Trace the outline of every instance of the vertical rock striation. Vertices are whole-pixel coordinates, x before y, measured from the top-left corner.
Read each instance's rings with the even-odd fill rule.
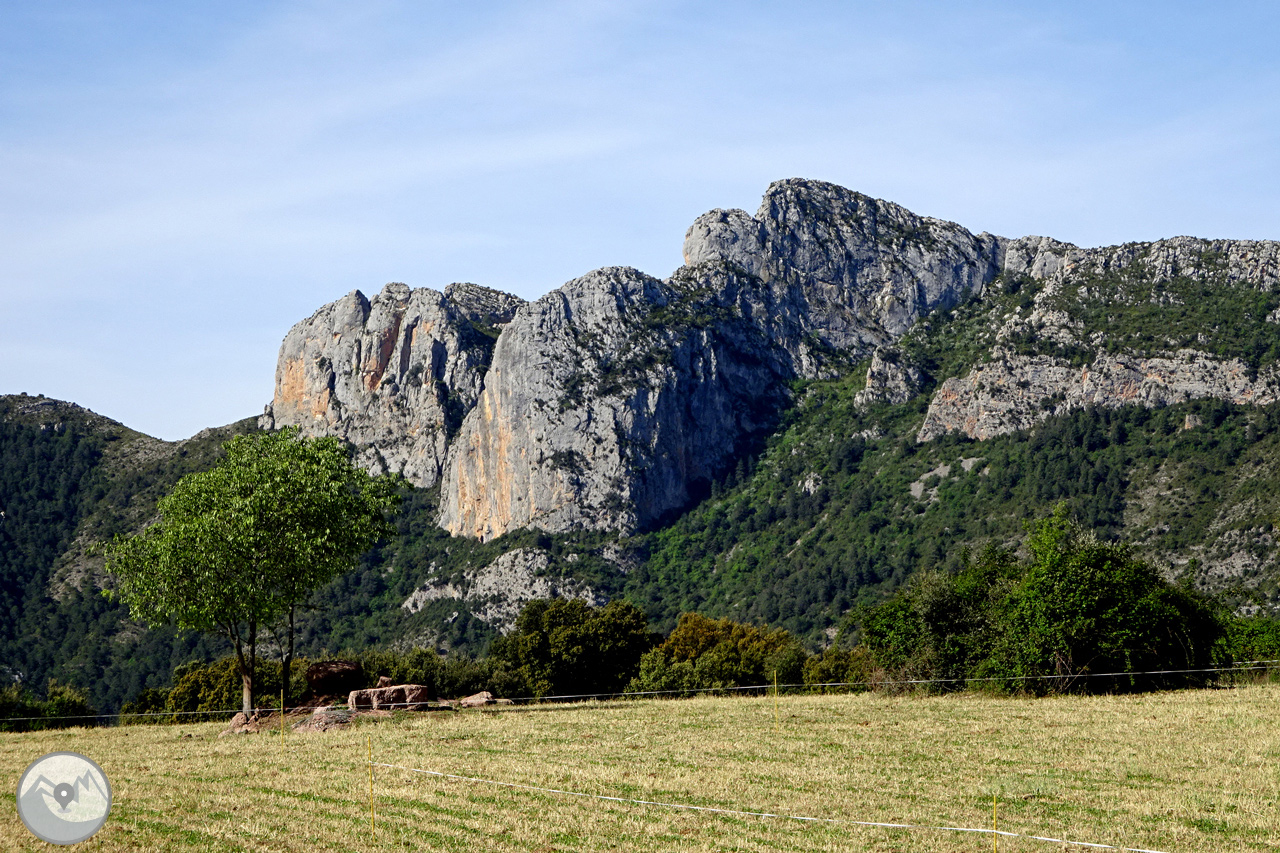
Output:
[[[358,290],[324,307],[289,330],[280,349],[273,400],[259,422],[265,428],[299,426],[307,435],[336,435],[357,445],[361,464],[374,472],[399,472],[419,486],[432,486],[440,475],[449,439],[479,395],[496,335],[521,303],[519,298],[471,284],[451,284],[444,293],[389,283],[370,301]]]
[[[483,391],[450,449],[442,486],[440,524],[452,533],[486,539],[526,526],[554,532],[577,529],[629,532],[652,524],[701,495],[743,449],[773,428],[792,379],[831,376],[850,361],[899,338],[921,315],[981,288],[998,273],[1002,241],[825,183],[790,179],[771,185],[755,218],[740,210],[715,210],[698,218],[685,236],[685,266],[664,281],[625,267],[589,273],[519,310],[499,339]]]

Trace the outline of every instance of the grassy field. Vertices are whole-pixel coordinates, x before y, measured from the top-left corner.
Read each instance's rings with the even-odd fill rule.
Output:
[[[746,697],[600,703],[403,716],[325,733],[279,735],[217,736],[223,724],[91,729],[0,735],[0,767],[7,791],[0,805],[0,850],[48,850],[19,823],[12,794],[24,766],[46,751],[77,750],[97,760],[113,783],[115,802],[108,825],[84,847],[96,850],[480,850],[991,851],[992,837],[934,830],[898,830],[697,812],[596,800],[447,779],[381,767],[376,770],[376,837],[370,835],[368,742],[376,762],[592,794],[838,819],[989,828],[993,795],[998,797],[1001,830],[1178,853],[1280,849],[1280,685],[1125,697],[1014,699],[979,696],[785,696],[775,699]],[[1024,839],[1000,838],[1002,851],[1087,849]]]

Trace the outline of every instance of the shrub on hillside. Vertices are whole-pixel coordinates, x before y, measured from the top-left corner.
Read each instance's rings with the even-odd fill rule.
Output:
[[[89,703],[86,691],[49,679],[45,698],[40,700],[19,684],[13,684],[0,691],[0,731],[19,732],[93,725],[97,723],[96,711]]]
[[[641,658],[638,673],[626,689],[632,692],[663,691],[690,691],[772,684],[801,684],[807,655],[797,639],[785,630],[763,628],[734,622],[728,619],[714,620],[697,613],[685,613],[666,640]]]
[[[594,608],[577,599],[533,600],[523,608],[514,632],[493,642],[489,658],[496,674],[504,672],[533,696],[556,695],[605,694],[621,692],[638,670],[641,657],[654,643],[643,612],[627,601],[615,600],[600,608]]]

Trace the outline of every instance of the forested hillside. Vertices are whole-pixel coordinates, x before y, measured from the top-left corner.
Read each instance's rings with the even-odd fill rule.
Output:
[[[606,597],[622,595],[644,609],[657,629],[670,630],[681,613],[689,611],[784,627],[816,646],[830,641],[853,606],[877,602],[920,569],[958,569],[965,549],[979,550],[986,542],[1014,546],[1025,536],[1024,522],[1047,514],[1061,501],[1083,525],[1105,538],[1125,538],[1172,577],[1185,576],[1237,606],[1268,611],[1280,602],[1271,543],[1273,521],[1280,517],[1280,406],[1248,407],[1207,400],[1160,408],[1087,409],[1049,419],[1033,430],[978,442],[957,435],[924,444],[915,442],[926,398],[863,410],[853,402],[862,380],[857,377],[806,385],[783,427],[759,455],[745,457],[708,499],[665,527],[621,540],[595,533],[559,534],[520,532],[486,543],[446,536],[432,524],[433,493],[417,491],[403,510],[401,540],[318,596],[327,606],[310,617],[312,647],[415,641],[473,650],[494,631],[468,611],[478,603],[441,596],[412,616],[400,606],[424,578],[462,585],[466,576],[511,551],[543,553],[548,559],[544,574],[576,577]],[[1205,575],[1197,570],[1208,557],[1237,571]]]
[[[101,595],[100,562],[88,552],[93,543],[144,525],[154,511],[154,502],[184,474],[210,466],[219,453],[221,442],[234,433],[252,428],[252,420],[204,433],[184,442],[166,443],[146,436],[72,404],[26,395],[0,398],[0,608],[0,677],[43,695],[51,679],[85,689],[97,710],[114,709],[144,687],[167,683],[172,667],[187,660],[222,653],[222,645],[199,635],[181,635],[172,630],[145,631],[131,623],[124,608]]]
[[[815,649],[830,641],[856,604],[875,604],[921,568],[956,569],[965,550],[1020,542],[1025,520],[1043,516],[1062,500],[1084,525],[1104,537],[1125,537],[1172,576],[1185,575],[1239,607],[1269,611],[1278,601],[1271,527],[1280,516],[1280,406],[1243,406],[1210,399],[1163,407],[1086,408],[1045,420],[1034,428],[978,442],[956,433],[926,443],[915,440],[930,396],[922,392],[903,404],[865,403],[866,363],[842,379],[796,383],[795,403],[765,447],[741,457],[705,500],[663,526],[627,538],[594,532],[559,534],[522,530],[487,542],[449,536],[435,524],[437,488],[410,490],[399,518],[400,536],[363,557],[360,567],[321,590],[301,618],[299,653],[420,645],[456,652],[480,652],[497,632],[474,597],[441,595],[412,612],[401,605],[422,587],[467,589],[468,578],[511,552],[545,557],[537,574],[586,584],[600,600],[621,596],[642,607],[657,630],[670,630],[681,613],[690,611],[787,628]],[[184,473],[212,463],[219,443],[242,425],[169,446],[68,406],[51,421],[52,402],[9,397],[3,423],[3,476],[4,666],[39,692],[51,677],[88,688],[99,710],[114,709],[145,686],[162,685],[175,665],[226,651],[212,638],[133,626],[120,606],[103,599],[85,543],[144,523],[157,497]],[[935,320],[933,334],[914,345],[943,377],[957,327]],[[1200,572],[1207,560],[1235,571]]]
[[[238,432],[284,426],[350,441],[358,465],[408,477],[396,535],[363,556],[358,567],[320,590],[298,617],[300,655],[379,647],[475,654],[512,628],[527,601],[559,597],[596,605],[625,597],[664,633],[688,612],[787,629],[815,651],[831,642],[861,606],[882,602],[921,570],[954,571],[983,546],[1017,547],[1028,523],[1060,505],[1102,540],[1122,539],[1158,571],[1214,595],[1238,612],[1271,614],[1280,608],[1275,524],[1280,524],[1280,243],[1185,238],[1083,250],[1048,238],[981,235],[830,184],[793,178],[770,185],[758,212],[714,210],[698,218],[685,236],[685,266],[661,280],[624,266],[598,269],[530,303],[475,285],[451,285],[443,293],[391,283],[370,300],[356,290],[293,327],[282,346],[273,402],[257,425],[248,420],[172,444],[149,438],[70,404],[23,396],[0,400],[0,667],[37,693],[53,678],[86,688],[103,711],[164,680],[175,665],[219,651],[208,638],[142,629],[99,593],[104,580],[93,545],[148,523],[158,499],[185,473],[213,465],[223,440]]]

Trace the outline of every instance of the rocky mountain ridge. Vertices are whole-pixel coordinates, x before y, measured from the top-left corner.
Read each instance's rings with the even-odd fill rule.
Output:
[[[440,525],[451,534],[487,540],[527,526],[555,533],[581,529],[630,533],[650,527],[702,498],[711,482],[768,434],[791,401],[791,382],[840,376],[871,355],[864,401],[903,401],[923,389],[925,371],[900,356],[898,343],[932,312],[983,299],[989,288],[1026,280],[1034,300],[1004,317],[968,374],[941,378],[917,438],[923,442],[954,431],[979,439],[1023,429],[1079,406],[1161,405],[1204,397],[1261,403],[1275,400],[1275,377],[1171,339],[1157,353],[1108,352],[1105,330],[1089,329],[1062,302],[1128,299],[1106,289],[1117,279],[1140,279],[1150,299],[1175,298],[1161,288],[1172,280],[1231,285],[1269,293],[1276,289],[1280,257],[1276,243],[1179,239],[1087,250],[1044,237],[1006,238],[982,234],[832,185],[795,179],[773,183],[754,217],[742,210],[714,210],[696,219],[684,239],[685,266],[664,280],[622,266],[594,271],[528,303],[488,290],[481,309],[459,310],[458,292],[481,293],[474,285],[440,294],[391,284],[370,302],[357,291],[294,327],[282,346],[275,398],[262,425],[298,424],[312,434],[337,434],[356,444],[370,469],[400,471],[421,487],[441,482]],[[491,347],[468,330],[500,331]]]
[[[875,601],[920,570],[957,567],[968,549],[1020,541],[1023,522],[1062,501],[1098,535],[1123,537],[1166,572],[1227,596],[1230,606],[1280,612],[1280,399],[1280,281],[1276,243],[1184,238],[1087,250],[1042,237],[1011,239],[978,233],[828,184],[792,179],[771,185],[757,213],[717,209],[698,218],[685,236],[685,265],[664,280],[624,266],[597,269],[530,303],[477,285],[455,284],[440,292],[392,283],[370,298],[354,291],[294,326],[282,343],[273,400],[257,426],[289,426],[349,440],[370,470],[400,472],[420,488],[407,492],[398,535],[318,594],[299,624],[300,649],[394,645],[477,651],[533,597],[628,598],[664,630],[687,610],[786,627],[816,646],[829,641],[856,605]],[[148,438],[66,403],[15,397],[0,423],[12,462],[0,536],[14,561],[3,587],[19,650],[38,634],[28,672],[75,679],[84,660],[111,659],[110,704],[159,677],[204,639],[144,630],[101,596],[88,545],[147,522],[157,498],[183,474],[213,465],[222,439],[255,427],[248,421],[172,444]],[[56,536],[45,536],[44,517],[61,517]],[[29,503],[20,529],[16,501]]]

